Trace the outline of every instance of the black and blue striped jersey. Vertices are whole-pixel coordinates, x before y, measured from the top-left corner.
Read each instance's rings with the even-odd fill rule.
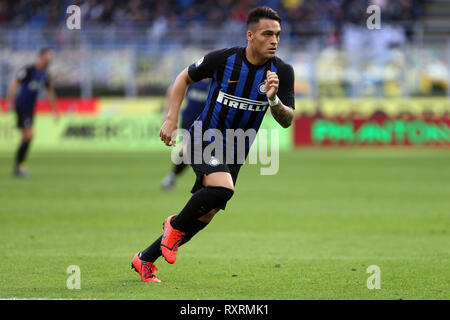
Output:
[[[20,88],[18,94],[16,98],[16,107],[17,111],[23,113],[32,114],[34,111],[35,104],[38,97],[39,91],[44,88],[49,88],[50,85],[49,76],[46,70],[39,70],[33,65],[28,65],[19,71],[16,77],[20,84]]]
[[[279,80],[279,87],[277,95],[284,105],[295,108],[294,97],[294,72],[292,66],[284,62],[278,57],[271,58],[263,65],[257,66],[250,63],[245,55],[245,47],[232,47],[211,52],[188,67],[188,73],[191,79],[196,82],[206,78],[213,78],[206,103],[203,111],[196,120],[201,122],[202,132],[211,129],[221,130],[223,136],[224,148],[226,148],[226,129],[241,129],[245,131],[251,129],[258,131],[269,105],[265,90],[265,83],[267,71],[271,71],[277,73]],[[247,155],[250,144],[246,148]],[[189,130],[193,131],[194,125]]]

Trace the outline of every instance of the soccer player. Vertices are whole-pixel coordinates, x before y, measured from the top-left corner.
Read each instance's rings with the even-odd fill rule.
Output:
[[[17,126],[21,133],[21,141],[16,153],[13,174],[18,177],[26,177],[30,174],[25,168],[24,164],[31,141],[33,137],[33,123],[35,104],[41,89],[45,87],[48,99],[57,120],[58,116],[56,105],[56,96],[51,78],[47,70],[52,60],[52,50],[49,48],[42,48],[39,52],[35,63],[26,66],[21,69],[11,83],[8,89],[7,98],[7,103],[6,110],[15,109],[17,117]],[[17,89],[18,93],[16,97]]]
[[[168,146],[174,146],[176,135],[172,133],[177,129],[180,106],[189,85],[208,77],[212,78],[212,83],[204,110],[189,130],[195,135],[191,142],[195,149],[200,143],[203,151],[213,139],[205,141],[196,139],[195,133],[196,125],[201,124],[201,130],[216,129],[224,133],[226,129],[258,130],[266,111],[270,108],[273,117],[285,128],[291,125],[294,115],[294,72],[292,67],[275,56],[281,33],[280,18],[277,12],[267,7],[257,7],[249,12],[247,18],[247,46],[228,48],[211,52],[181,72],[174,82],[170,99],[170,109],[160,131],[161,140]],[[136,254],[132,260],[132,266],[141,276],[141,280],[147,282],[160,282],[155,273],[157,269],[154,263],[162,254],[168,263],[175,263],[179,246],[184,244],[209,223],[220,209],[225,209],[226,203],[231,199],[242,162],[237,162],[235,158],[230,161],[219,161],[217,154],[209,159],[201,159],[201,163],[191,160],[191,165],[197,177],[189,200],[177,215],[171,215],[163,222],[163,234],[146,249]],[[245,156],[247,155],[251,143],[245,143]],[[221,142],[225,147],[230,144],[224,137]],[[239,141],[232,141],[231,147],[239,146]]]
[[[203,110],[208,94],[210,83],[210,79],[204,79],[200,81],[192,83],[189,87],[186,95],[187,99],[186,107],[184,109],[181,115],[181,128],[188,130],[194,121],[200,114]],[[166,176],[165,176],[161,182],[163,189],[170,192],[174,187],[177,177],[183,172],[187,165],[186,163],[182,162],[174,165],[172,171]],[[168,114],[170,104],[169,104],[172,86],[167,89],[164,111],[166,115]],[[180,152],[180,157],[182,157],[185,146],[184,144]]]

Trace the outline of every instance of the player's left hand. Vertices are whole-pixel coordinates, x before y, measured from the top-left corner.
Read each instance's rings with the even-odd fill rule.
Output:
[[[267,71],[266,80],[266,94],[269,100],[274,100],[276,95],[278,91],[279,81],[278,76],[275,72]]]

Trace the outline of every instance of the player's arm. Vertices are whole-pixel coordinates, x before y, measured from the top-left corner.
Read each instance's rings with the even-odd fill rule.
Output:
[[[279,103],[275,105],[270,107],[271,111],[272,114],[275,120],[284,128],[288,128],[292,123],[294,116],[294,111],[292,108],[285,105],[279,99]]]
[[[18,86],[20,84],[18,79],[13,79],[15,80],[12,80],[9,86],[7,91],[6,108],[6,112],[8,112],[10,110],[15,108],[15,98]]]
[[[49,103],[53,113],[56,119],[60,118],[59,117],[59,113],[57,107],[57,102],[56,93],[54,87],[54,82],[53,78],[49,77],[47,82],[46,85],[46,93],[47,99]]]
[[[188,73],[188,69],[186,68],[178,75],[174,82],[170,91],[168,102],[169,106],[167,114],[164,122],[161,128],[160,133],[161,140],[168,146],[175,145],[176,136],[173,134],[178,126],[178,121],[181,105],[186,94],[189,84],[193,82]]]
[[[172,84],[171,86],[170,84],[166,90],[166,93],[163,105],[163,113],[164,119],[166,118],[169,110],[170,104],[170,97],[172,88]]]
[[[17,73],[15,77],[11,82],[8,88],[7,92],[6,107],[6,111],[8,111],[12,109],[15,109],[15,103],[16,93],[18,88],[30,75],[30,68],[31,67],[28,66],[21,68]]]
[[[274,118],[283,128],[287,128],[292,124],[294,116],[294,92],[293,88],[294,84],[294,76],[292,67],[287,66],[280,71],[280,77],[274,72],[268,71],[266,78],[266,94],[269,101],[271,112]],[[280,78],[283,80],[280,82]]]
[[[176,136],[171,134],[177,129],[180,108],[190,83],[199,81],[206,78],[211,78],[216,68],[232,51],[232,49],[222,49],[220,50],[216,50],[209,53],[182,71],[177,77],[173,83],[169,101],[169,109],[164,123],[161,129],[160,134],[161,139],[167,146],[175,145]]]

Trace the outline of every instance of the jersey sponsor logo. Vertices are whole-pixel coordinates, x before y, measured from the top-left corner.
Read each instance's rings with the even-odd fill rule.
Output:
[[[217,101],[223,105],[234,108],[243,110],[256,111],[258,112],[267,110],[268,105],[268,101],[261,101],[249,99],[238,97],[219,91],[218,98],[217,96]]]
[[[43,79],[39,79],[37,80],[31,80],[28,84],[27,86],[28,90],[33,91],[37,91],[44,90],[45,88],[45,80]]]
[[[37,90],[41,89],[42,85],[40,81],[39,81],[34,80],[30,81],[28,85],[28,89],[31,91],[39,91]]]

